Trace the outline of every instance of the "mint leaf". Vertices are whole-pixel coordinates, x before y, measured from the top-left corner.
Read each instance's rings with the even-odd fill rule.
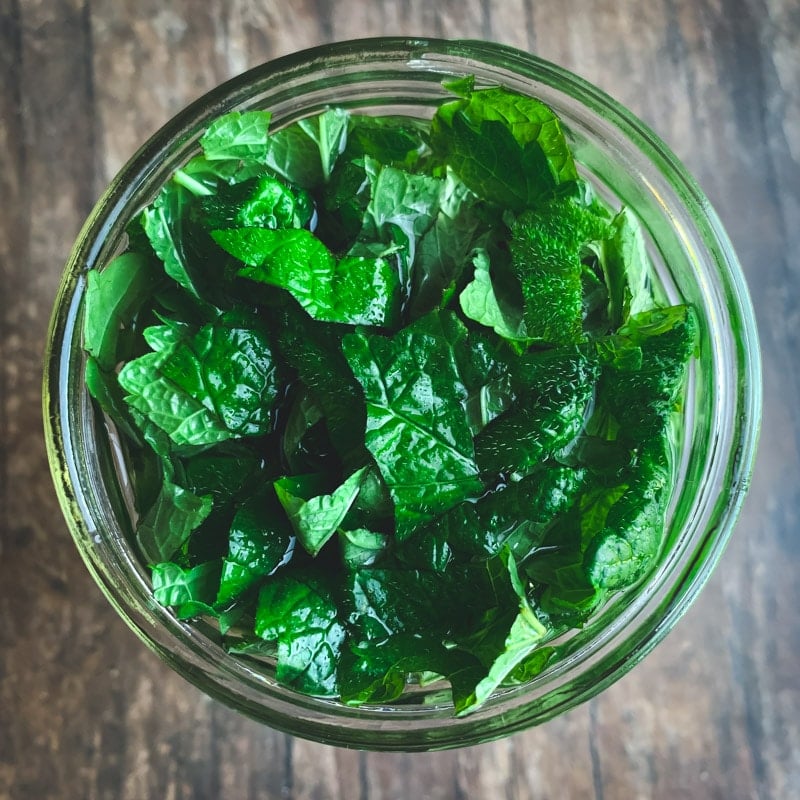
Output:
[[[152,573],[153,594],[156,601],[165,606],[181,607],[188,604],[199,603],[210,605],[213,601],[219,581],[220,571],[219,562],[207,562],[190,569],[186,569],[172,562],[163,562],[153,566]],[[178,617],[183,618],[179,610]]]
[[[171,181],[163,187],[152,205],[143,210],[141,219],[142,225],[153,250],[163,263],[166,274],[195,297],[199,297],[199,277],[193,268],[187,253],[187,238],[185,230],[188,216],[188,211],[193,195],[183,187]]]
[[[255,633],[263,639],[278,642],[276,677],[279,682],[305,693],[318,696],[335,696],[338,692],[336,670],[345,636],[344,626],[338,621],[337,607],[327,582],[318,577],[281,575],[271,579],[261,588],[256,612]]]
[[[315,187],[329,180],[335,163],[346,144],[347,136],[348,114],[342,109],[329,109],[319,115],[298,121],[272,134],[266,151],[264,163],[292,183],[306,189]]]
[[[617,360],[604,370],[599,397],[600,403],[611,412],[626,437],[634,441],[643,441],[663,430],[670,415],[678,406],[681,391],[683,387],[687,363],[697,347],[698,325],[696,315],[690,306],[681,305],[660,309],[655,309],[632,316],[618,332],[618,336],[623,342],[627,340],[627,349],[640,348],[641,359]]]
[[[295,394],[291,405],[282,436],[282,449],[284,457],[287,461],[291,460],[306,434],[324,417],[324,413],[319,405],[302,385],[299,392]]]
[[[366,445],[374,457],[395,503],[398,532],[446,510],[481,489],[465,407],[467,393],[454,355],[454,346],[467,332],[451,313],[431,313],[389,338],[360,332],[343,337],[343,351],[355,376],[363,387],[367,406]]]
[[[362,158],[367,155],[381,163],[402,169],[411,170],[415,168],[426,151],[426,146],[423,140],[424,127],[417,125],[416,121],[401,117],[393,118],[385,118],[362,115],[351,115],[347,144],[344,155],[348,159]]]
[[[158,497],[153,505],[141,519],[137,527],[136,536],[140,551],[150,563],[158,563],[168,561],[184,544],[190,535],[210,514],[212,507],[212,500],[210,496],[199,497],[178,485],[165,481]]]
[[[519,610],[505,639],[502,650],[494,659],[487,674],[479,681],[468,695],[458,694],[453,698],[458,716],[464,716],[477,710],[490,696],[503,683],[534,654],[550,631],[537,617],[528,600],[525,587],[519,575],[513,556],[507,552],[503,559],[507,567],[510,582],[519,600]]]
[[[655,305],[650,277],[651,266],[641,225],[630,209],[624,208],[611,221],[610,237],[602,241],[589,244],[590,249],[597,254],[602,270],[608,297],[608,315],[612,330],[617,330],[629,317],[651,309]]]
[[[437,211],[432,225],[420,239],[413,263],[410,313],[412,318],[416,318],[433,309],[443,306],[446,292],[453,289],[460,278],[478,238],[483,233],[485,239],[485,222],[478,208],[479,198],[448,168],[440,194]]]
[[[313,497],[306,499],[297,496],[280,480],[274,484],[275,492],[289,519],[302,546],[312,556],[316,556],[341,524],[357,496],[367,469],[365,466],[354,473],[331,494]]]
[[[659,552],[664,528],[667,499],[671,476],[665,438],[661,437],[644,446],[638,470],[630,485],[608,511],[605,528],[595,536],[588,547],[585,563],[586,571],[593,586],[602,590],[617,590],[633,584],[649,570]]]
[[[571,199],[554,199],[520,216],[514,224],[511,246],[513,268],[521,284],[524,301],[523,317],[528,336],[551,344],[564,344],[577,343],[582,339],[583,297],[581,253],[587,243],[605,238],[610,234],[607,224]]]
[[[223,318],[219,322],[206,325],[194,334],[167,326],[157,326],[148,330],[148,342],[158,350],[127,363],[119,375],[119,383],[128,393],[127,402],[170,436],[177,445],[208,445],[236,436],[250,436],[265,433],[270,427],[270,408],[277,395],[277,377],[268,338],[262,330],[240,326],[234,318]]]
[[[150,422],[166,433],[178,445],[209,445],[230,438],[231,434],[215,414],[204,406],[201,401],[192,397],[162,375],[160,369],[165,356],[159,353],[151,353],[127,363],[118,376],[119,383],[128,394],[125,399],[131,407],[137,410]]]
[[[132,417],[114,373],[102,369],[95,358],[89,356],[86,362],[84,378],[87,390],[103,412],[111,418],[117,428],[134,442],[141,444],[142,438]]]
[[[223,562],[222,571],[216,603],[222,605],[237,597],[289,562],[293,556],[295,542],[292,530],[277,500],[275,492],[270,488],[266,488],[247,499],[237,510],[230,527],[228,538],[228,551]]]
[[[159,285],[161,279],[151,260],[137,253],[129,252],[115,257],[102,271],[92,270],[87,274],[83,333],[84,337],[84,347],[96,360],[97,365],[104,370],[112,370],[119,360],[117,343],[121,330],[129,325],[133,316]]]
[[[310,324],[308,316],[293,300],[282,305],[276,318],[279,349],[288,366],[295,371],[323,413],[330,438],[345,466],[354,469],[363,465],[368,457],[364,444],[363,435],[366,413],[361,386],[354,377],[341,350],[342,335],[347,329],[331,324],[320,323]]]
[[[429,670],[444,674],[475,663],[473,656],[446,649],[443,642],[471,623],[463,594],[464,574],[445,579],[423,570],[365,568],[350,572],[344,587],[343,611],[347,611],[348,645],[342,656],[339,677],[343,702],[354,705],[366,702],[392,702],[404,691],[409,673]]]
[[[383,326],[389,324],[397,315],[398,289],[397,276],[383,257],[371,258],[363,256],[346,256],[337,260],[325,246],[307,229],[273,230],[258,228],[237,229],[212,231],[212,236],[219,245],[247,265],[237,274],[252,280],[286,289],[312,317],[321,321]]]
[[[526,478],[483,496],[476,501],[464,502],[418,528],[396,551],[402,562],[416,568],[432,568],[441,573],[452,563],[470,563],[495,557],[506,546],[517,562],[524,561],[534,552],[555,520],[573,504],[584,482],[584,471],[561,467],[540,469]]]
[[[400,285],[407,298],[411,292],[411,266],[414,262],[417,249],[417,243],[433,224],[438,212],[444,188],[444,181],[427,175],[408,173],[396,168],[381,165],[368,157],[364,161],[367,178],[370,186],[370,198],[364,213],[359,239],[363,242],[379,241],[387,245],[400,245],[406,253],[399,276]]]
[[[467,317],[494,330],[499,336],[512,341],[524,341],[526,337],[521,312],[506,305],[497,297],[491,280],[489,259],[485,250],[477,250],[473,258],[474,270],[473,280],[464,289],[458,298],[462,310]]]
[[[299,190],[294,191],[273,177],[264,175],[228,186],[222,185],[217,192],[200,200],[197,216],[207,230],[228,228],[255,227],[275,229],[280,228],[299,228],[308,224],[313,212],[312,202],[306,192]]]
[[[595,362],[577,348],[566,348],[533,355],[527,359],[521,385],[527,388],[507,412],[490,423],[475,439],[476,460],[482,473],[487,475],[514,474],[519,477],[529,474],[547,457],[570,442],[582,428],[588,406],[592,399],[598,370]]]
[[[208,161],[227,160],[264,162],[269,136],[270,112],[254,110],[245,112],[234,111],[219,117],[210,124],[200,141],[205,157]]]
[[[559,120],[550,108],[539,101],[501,88],[492,88],[474,91],[461,87],[465,98],[440,106],[432,121],[431,142],[434,152],[442,162],[447,163],[476,194],[503,207],[510,207],[517,212],[533,206],[555,193],[557,189],[569,189],[577,181],[578,175]]]
[[[359,528],[354,530],[339,530],[339,535],[343,561],[346,567],[353,569],[370,566],[376,561],[387,548],[389,538],[386,534],[374,532],[365,528]]]

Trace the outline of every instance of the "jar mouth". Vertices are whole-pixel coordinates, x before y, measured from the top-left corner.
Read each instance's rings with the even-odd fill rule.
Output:
[[[71,533],[90,572],[123,619],[166,662],[206,692],[246,714],[292,734],[335,744],[373,749],[423,750],[476,744],[543,722],[593,696],[637,664],[671,629],[705,583],[726,545],[751,478],[761,415],[761,372],[754,314],[741,270],[723,227],[699,187],[660,139],[632,114],[590,83],[555,65],[518,50],[489,42],[385,37],[326,45],[276,59],[223,83],[179,113],[142,146],[110,184],[89,217],[67,263],[53,313],[46,354],[43,394],[46,442],[55,487]],[[106,439],[83,384],[84,359],[80,341],[85,272],[106,263],[121,244],[128,219],[150,199],[169,174],[192,154],[208,121],[230,110],[269,106],[278,125],[333,104],[427,113],[444,97],[441,80],[468,75],[543,99],[565,119],[583,169],[641,215],[668,292],[701,306],[703,351],[688,388],[692,399],[681,482],[673,499],[668,551],[645,583],[600,610],[587,627],[565,642],[559,661],[525,686],[501,691],[471,717],[454,718],[451,704],[430,695],[425,704],[351,708],[337,702],[304,696],[268,681],[255,665],[229,656],[203,627],[181,622],[151,598],[149,579],[131,546]]]

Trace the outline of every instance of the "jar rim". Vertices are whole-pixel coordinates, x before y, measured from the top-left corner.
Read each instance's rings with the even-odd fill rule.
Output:
[[[117,174],[87,219],[66,265],[51,321],[45,360],[43,395],[46,445],[54,482],[70,531],[89,570],[114,607],[133,630],[170,665],[208,693],[248,715],[293,734],[337,744],[375,749],[423,750],[472,744],[507,734],[545,720],[590,698],[632,668],[665,636],[702,588],[726,545],[752,475],[761,415],[761,368],[754,313],[742,272],[722,224],[698,185],[667,146],[640,120],[601,90],[565,69],[512,47],[483,41],[376,37],[323,45],[272,60],[226,81],[186,107],[154,134]],[[732,326],[730,360],[737,373],[729,377],[731,405],[723,422],[731,426],[714,462],[724,482],[719,498],[704,518],[705,526],[680,564],[673,564],[673,583],[657,598],[635,611],[636,631],[607,629],[610,637],[624,636],[577,675],[556,688],[547,702],[515,691],[467,718],[437,717],[411,709],[392,709],[391,720],[369,717],[364,711],[290,692],[270,696],[268,709],[254,700],[264,688],[256,672],[238,660],[210,658],[202,633],[144,597],[145,579],[119,529],[115,534],[116,549],[109,553],[92,517],[98,510],[82,485],[76,447],[86,445],[87,432],[74,423],[90,415],[85,391],[76,410],[70,391],[77,363],[72,341],[77,337],[86,271],[105,262],[125,214],[139,207],[141,194],[162,182],[167,152],[175,162],[192,146],[193,137],[214,117],[252,101],[254,86],[308,79],[316,73],[369,68],[410,69],[418,75],[479,73],[485,79],[506,74],[526,85],[552,88],[575,100],[639,153],[666,182],[682,206],[681,214],[695,226],[695,239],[707,249],[707,264],[715,268],[702,278],[712,284],[717,303],[726,307]],[[119,583],[119,574],[138,580],[138,585]],[[491,720],[505,712],[509,720],[501,725]],[[592,669],[593,681],[586,681],[586,669]]]

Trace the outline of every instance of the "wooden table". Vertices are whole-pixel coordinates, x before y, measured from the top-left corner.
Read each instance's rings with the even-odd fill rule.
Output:
[[[798,477],[800,370],[800,8],[795,0],[495,0],[395,0],[172,2],[149,0],[0,0],[0,660],[0,800],[189,798],[361,800],[471,798],[777,798],[800,798],[800,484]],[[736,533],[712,580],[686,617],[646,661],[595,700],[540,728],[481,748],[427,755],[371,754],[340,750],[291,738],[248,721],[205,697],[156,659],[121,622],[90,579],[65,529],[48,474],[40,418],[41,358],[49,312],[69,246],[102,188],[138,144],[186,103],[222,80],[266,59],[324,41],[382,34],[489,38],[535,52],[597,83],[653,126],[698,178],[729,230],[750,282],[761,332],[764,360],[765,415],[757,472]]]

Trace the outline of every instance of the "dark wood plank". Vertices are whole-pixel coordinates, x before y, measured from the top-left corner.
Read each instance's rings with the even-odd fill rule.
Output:
[[[0,296],[7,300],[0,309],[0,798],[271,798],[360,800],[474,798],[789,798],[800,795],[800,640],[797,530],[800,505],[798,385],[800,270],[800,12],[794,0],[616,0],[501,0],[474,2],[298,0],[289,13],[279,4],[249,0],[214,3],[96,0],[0,0],[0,198]],[[138,145],[178,109],[218,82],[270,57],[334,39],[391,33],[495,38],[561,63],[601,86],[653,126],[695,173],[727,226],[750,281],[762,335],[767,406],[757,473],[736,534],[714,577],[681,624],[643,664],[594,701],[542,727],[490,745],[456,752],[420,755],[356,753],[295,740],[250,722],[206,698],[160,663],[128,632],[94,587],[65,532],[47,474],[39,409],[40,362],[49,310],[68,247],[100,189]]]

